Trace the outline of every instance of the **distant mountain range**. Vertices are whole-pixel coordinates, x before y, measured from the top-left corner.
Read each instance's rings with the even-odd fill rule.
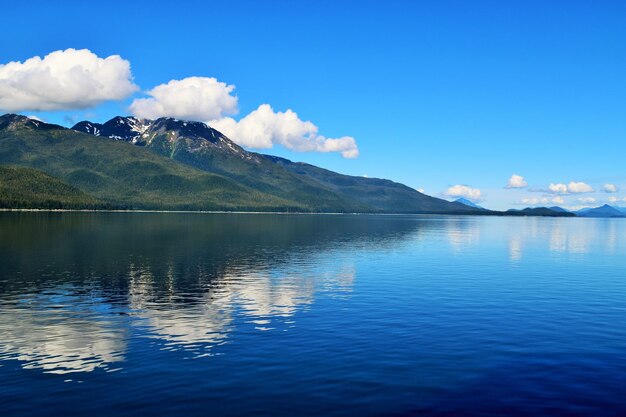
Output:
[[[552,208],[540,207],[528,207],[520,210],[516,209],[511,209],[507,211],[508,214],[516,216],[535,216],[558,217],[575,217],[575,214],[564,210],[563,211]]]
[[[580,210],[575,212],[577,216],[582,217],[610,218],[621,217],[626,217],[626,213],[619,209],[615,207],[606,204],[600,207],[592,208],[588,208]]]
[[[564,212],[569,212],[574,214],[579,217],[602,218],[611,218],[626,217],[626,208],[611,206],[605,203],[605,205],[593,208],[586,208],[575,211],[570,211],[563,208],[556,206],[548,208],[553,211]]]

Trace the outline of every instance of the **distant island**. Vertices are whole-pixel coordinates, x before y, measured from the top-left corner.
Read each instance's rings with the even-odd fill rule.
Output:
[[[248,151],[205,123],[167,118],[148,120],[129,117],[116,117],[103,124],[82,121],[70,129],[13,114],[0,115],[0,209],[168,210],[213,211],[240,211],[322,213],[448,214],[571,217],[579,215],[590,217],[598,212],[573,213],[557,207],[502,211],[487,210],[463,198],[453,202],[423,194],[408,186],[388,180],[344,175],[308,164]],[[624,211],[604,209],[602,213],[611,212],[606,218],[626,215]]]

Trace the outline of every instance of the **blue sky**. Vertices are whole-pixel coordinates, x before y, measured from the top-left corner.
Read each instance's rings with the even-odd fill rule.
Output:
[[[158,85],[191,77],[215,77],[219,82],[235,86],[238,113],[225,114],[235,123],[266,103],[276,112],[295,111],[300,120],[314,123],[323,139],[353,137],[359,149],[357,158],[343,158],[340,152],[295,152],[279,144],[260,151],[311,163],[344,173],[392,179],[439,197],[447,192],[471,197],[488,207],[499,209],[529,205],[595,206],[608,202],[626,207],[626,3],[618,1],[433,1],[342,2],[320,1],[122,2],[14,2],[4,5],[0,65],[71,48],[87,49],[101,59],[116,54],[130,63],[133,80],[140,90],[121,99],[102,102],[91,107],[38,112],[21,108],[18,112],[65,125],[85,118],[102,122],[117,114],[129,114],[130,104]],[[512,174],[523,176],[522,188],[505,188]],[[602,192],[605,184],[615,185],[616,192]]]

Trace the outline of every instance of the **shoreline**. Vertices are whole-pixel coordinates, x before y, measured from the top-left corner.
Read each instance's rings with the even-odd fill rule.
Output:
[[[465,216],[472,215],[493,215],[489,213],[482,214],[470,213],[466,214],[458,213],[387,213],[361,212],[306,212],[270,211],[240,211],[218,210],[161,210],[139,209],[38,209],[24,208],[14,209],[0,208],[0,212],[91,212],[114,213],[184,213],[211,214],[263,214],[296,215],[461,215]]]
[[[271,215],[354,215],[399,216],[469,216],[483,217],[485,216],[492,217],[536,217],[559,218],[585,218],[578,216],[552,216],[530,215],[508,214],[505,212],[493,211],[489,211],[485,213],[438,213],[434,212],[414,213],[386,213],[364,212],[298,212],[276,211],[239,211],[217,210],[160,210],[138,209],[46,209],[24,208],[12,209],[14,208],[0,208],[0,213],[9,212],[61,213],[156,213],[189,214],[247,214],[260,215],[264,214]]]

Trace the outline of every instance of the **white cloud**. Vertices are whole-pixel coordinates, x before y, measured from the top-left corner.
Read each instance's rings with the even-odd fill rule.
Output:
[[[594,191],[593,187],[583,182],[578,182],[570,181],[569,184],[559,183],[551,183],[546,191],[553,194],[567,194],[569,193],[576,194],[592,192]]]
[[[565,203],[564,199],[561,197],[551,197],[553,198],[545,197],[533,197],[531,198],[524,198],[521,200],[521,204],[534,206],[537,205],[541,205],[556,204],[561,205]]]
[[[603,191],[607,193],[615,193],[619,191],[618,187],[614,184],[608,183],[603,185],[602,190]]]
[[[593,192],[594,190],[591,186],[583,182],[577,182],[571,181],[568,185],[568,191],[571,193],[584,193]]]
[[[425,193],[425,190],[422,188],[418,188],[417,191],[423,194]]]
[[[43,111],[77,109],[93,107],[105,101],[122,99],[137,91],[138,87],[133,83],[129,61],[123,59],[117,54],[102,59],[87,49],[78,50],[68,49],[51,52],[43,58],[36,56],[21,62],[10,62],[0,66],[0,109],[7,111]]]
[[[506,188],[524,188],[528,185],[524,177],[516,174],[513,174],[509,179]]]
[[[344,158],[355,158],[360,154],[354,138],[347,136],[339,138],[328,138],[318,134],[318,127],[311,122],[301,120],[295,112],[289,109],[284,112],[275,112],[269,104],[262,104],[255,110],[238,121],[228,117],[207,121],[209,125],[223,133],[235,142],[243,146],[260,149],[273,147],[277,143],[289,149],[300,152],[314,151],[319,152],[340,152]]]
[[[612,196],[608,198],[608,200],[610,203],[625,202],[626,202],[626,197],[623,198]]]
[[[482,195],[481,190],[477,189],[464,185],[455,185],[448,188],[444,194],[449,197],[462,197],[474,202],[478,202],[482,201]]]
[[[311,122],[301,120],[295,112],[289,109],[284,112],[275,112],[269,104],[263,104],[249,114],[237,121],[229,116],[237,113],[238,98],[232,94],[235,86],[221,82],[214,78],[200,77],[191,77],[180,80],[172,80],[166,84],[161,84],[146,92],[151,97],[135,99],[128,108],[135,117],[152,119],[164,116],[190,120],[205,121],[212,127],[220,131],[237,143],[243,146],[259,149],[271,148],[277,144],[298,152],[339,152],[344,158],[355,158],[360,154],[354,138],[347,136],[336,138],[328,138],[318,133],[318,127]]]
[[[556,194],[565,194],[569,191],[566,184],[558,183],[551,183],[548,188],[548,192],[550,192]]]
[[[189,77],[181,80],[172,80],[165,84],[161,84],[146,92],[151,97],[134,99],[129,108],[130,112],[135,116],[141,118],[153,119],[161,117],[171,117],[188,120],[201,121],[221,118],[227,115],[237,114],[238,98],[231,94],[236,87],[219,81],[215,78],[201,77]]]
[[[32,120],[34,120],[42,122],[46,123],[45,122],[45,121],[38,117],[34,115],[28,115],[27,117]]]
[[[582,203],[587,204],[595,203],[596,201],[597,200],[593,197],[581,197],[577,199],[577,200]]]

